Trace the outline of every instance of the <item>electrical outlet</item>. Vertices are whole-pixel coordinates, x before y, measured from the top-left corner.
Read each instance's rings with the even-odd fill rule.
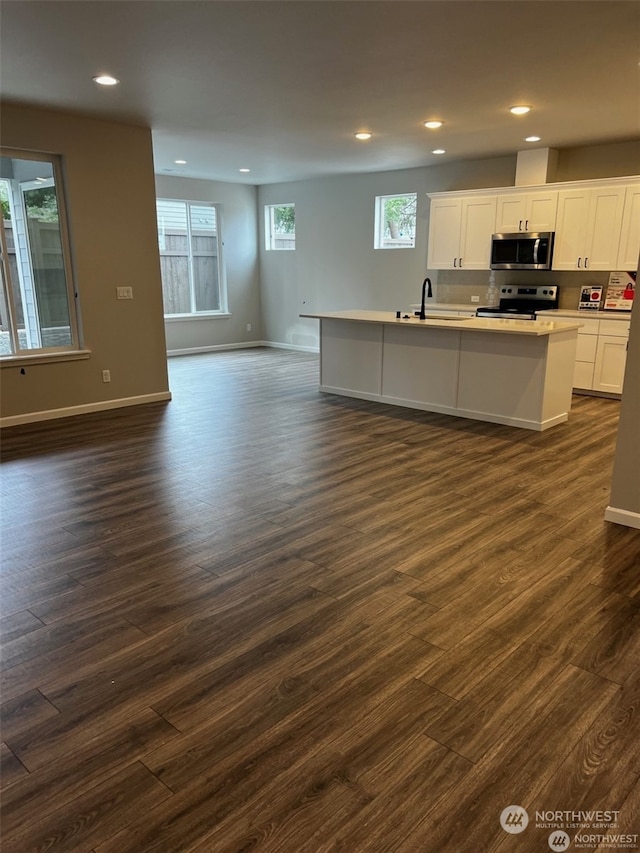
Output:
[[[249,322],[246,326],[246,330],[247,332],[251,332],[252,330],[252,324],[250,323]]]
[[[133,299],[133,294],[132,287],[116,287],[117,293],[117,299],[122,300]]]
[[[109,383],[111,380],[110,370],[107,369],[102,371],[102,379],[104,383]]]
[[[480,301],[480,297],[478,296],[471,296],[471,302],[474,303],[479,303]]]

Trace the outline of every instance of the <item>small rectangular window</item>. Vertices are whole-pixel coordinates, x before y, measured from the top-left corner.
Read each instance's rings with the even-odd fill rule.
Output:
[[[3,151],[0,160],[0,201],[2,212],[0,219],[0,237],[2,286],[0,290],[0,356],[16,356],[28,353],[66,351],[79,348],[78,332],[75,308],[75,292],[71,271],[70,250],[60,172],[60,158],[45,154]]]
[[[374,247],[378,249],[407,248],[415,247],[416,214],[417,206],[417,193],[383,196],[376,197]]]
[[[164,308],[165,316],[176,316],[224,313],[226,306],[218,212],[214,204],[158,199],[156,203]]]
[[[269,205],[265,206],[265,234],[267,250],[295,250],[295,206],[292,202],[287,204]]]

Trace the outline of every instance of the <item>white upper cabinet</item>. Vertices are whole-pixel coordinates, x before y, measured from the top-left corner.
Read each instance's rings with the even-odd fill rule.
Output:
[[[528,188],[514,187],[429,194],[430,208],[428,268],[489,270],[492,233],[556,232],[552,269],[586,271],[637,270],[640,251],[640,184],[637,176],[622,178],[568,182]]]
[[[627,187],[626,191],[620,243],[616,270],[635,271],[638,267],[640,251],[640,183]]]
[[[428,269],[451,269],[456,267],[460,253],[460,239],[462,208],[462,200],[453,196],[434,200],[430,204],[429,236],[428,241]]]
[[[429,269],[489,269],[491,237],[495,229],[496,205],[496,195],[462,197],[448,194],[432,200],[430,208],[428,265]]]
[[[617,269],[623,211],[626,188],[622,185],[604,186],[593,188],[578,188],[559,191],[556,236],[553,260],[553,270],[577,270],[588,271]]]
[[[502,233],[554,231],[556,227],[556,219],[558,199],[558,190],[518,193],[511,193],[498,195],[497,202],[496,233]]]

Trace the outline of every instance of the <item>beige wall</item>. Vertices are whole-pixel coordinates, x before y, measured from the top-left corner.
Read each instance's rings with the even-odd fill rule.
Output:
[[[2,146],[62,154],[72,247],[81,312],[84,346],[92,351],[89,360],[29,365],[23,375],[18,367],[2,367],[2,418],[39,412],[112,403],[122,399],[167,394],[168,387],[159,262],[155,221],[155,192],[150,129],[4,103],[2,110]],[[134,297],[131,301],[116,300],[117,286],[132,286]],[[112,380],[108,385],[102,382],[102,369],[110,369]]]
[[[558,153],[558,160],[555,181],[566,181],[595,179],[607,177],[621,177],[638,174],[640,170],[640,140],[632,140],[627,142],[613,143],[575,148],[560,149]]]

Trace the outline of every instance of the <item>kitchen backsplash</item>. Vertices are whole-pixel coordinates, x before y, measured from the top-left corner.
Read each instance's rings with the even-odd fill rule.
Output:
[[[609,272],[582,273],[569,271],[494,271],[496,288],[509,284],[532,285],[558,285],[560,289],[559,294],[559,307],[565,309],[577,309],[581,290],[584,285],[607,285],[609,278]],[[434,285],[434,300],[440,303],[472,303],[471,296],[479,296],[479,305],[487,305],[487,293],[489,286],[490,271],[440,270],[432,274]]]

